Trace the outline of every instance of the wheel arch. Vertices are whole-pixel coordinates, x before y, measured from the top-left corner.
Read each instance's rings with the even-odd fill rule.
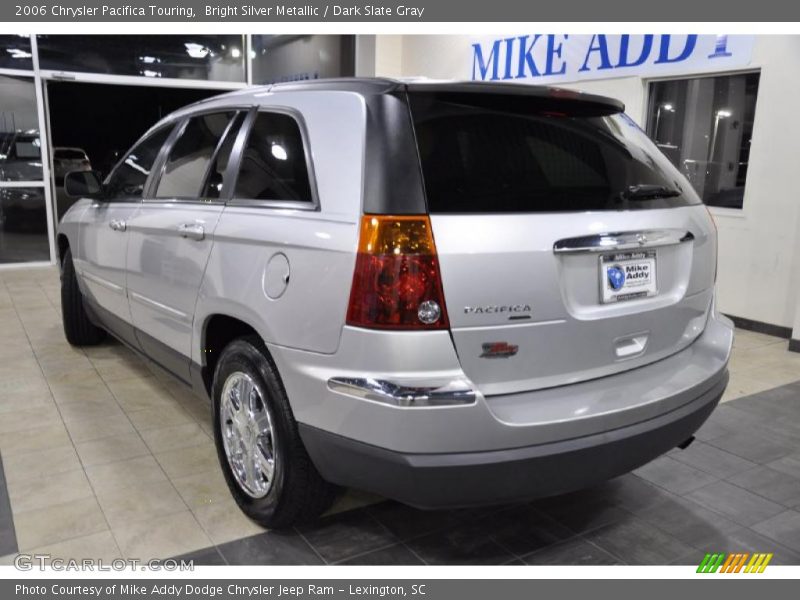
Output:
[[[67,251],[70,249],[70,243],[67,235],[63,233],[59,233],[57,236],[57,256],[59,265],[63,264],[63,261]]]
[[[232,340],[249,335],[256,335],[264,339],[254,326],[241,318],[224,313],[214,313],[205,317],[201,331],[200,340],[201,375],[206,391],[210,393],[214,372],[222,351]]]

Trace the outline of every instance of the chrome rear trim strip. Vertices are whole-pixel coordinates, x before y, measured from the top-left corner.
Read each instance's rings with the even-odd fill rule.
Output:
[[[694,236],[690,231],[673,229],[665,229],[663,230],[645,230],[641,231],[606,233],[563,239],[556,241],[553,248],[554,253],[601,252],[639,249],[678,244],[694,240]]]

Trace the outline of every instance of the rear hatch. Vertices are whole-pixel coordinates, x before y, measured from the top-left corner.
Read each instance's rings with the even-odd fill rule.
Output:
[[[573,383],[624,371],[664,358],[688,346],[702,332],[712,299],[716,265],[716,233],[712,220],[689,184],[614,101],[557,90],[530,94],[436,90],[426,91],[421,87],[408,93],[454,344],[464,371],[485,395],[499,395]]]

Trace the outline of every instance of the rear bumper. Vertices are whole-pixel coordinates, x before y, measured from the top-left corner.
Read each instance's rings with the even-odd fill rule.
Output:
[[[326,386],[331,377],[341,372],[341,366],[316,363],[301,365],[276,352],[307,451],[324,478],[337,484],[362,489],[420,507],[452,507],[499,503],[558,494],[595,484],[637,468],[687,440],[700,427],[720,400],[729,379],[727,365],[732,345],[733,324],[712,309],[704,331],[690,346],[670,357],[626,372],[575,384],[503,396],[485,396],[479,392],[471,404],[409,407],[385,403],[383,398],[357,397],[348,390],[336,391]],[[450,368],[445,343],[431,351],[415,337],[385,336],[373,345],[371,335],[363,334],[356,362],[366,367],[358,376],[379,379],[394,372],[374,366],[409,364],[414,368],[407,382],[421,381],[423,361],[438,359],[426,380],[465,377],[458,367]],[[428,347],[440,338],[431,335]]]
[[[628,426],[592,435],[518,448],[483,452],[421,454],[397,452],[364,443],[305,425],[300,425],[300,432],[309,454],[324,478],[341,485],[367,490],[421,508],[459,507],[498,503],[556,495],[595,484],[637,468],[685,441],[702,425],[717,404],[728,382],[728,370],[724,368],[706,383],[691,401],[665,414]]]
[[[434,404],[445,389],[452,394],[454,382],[471,383],[461,368],[448,332],[384,332],[345,328],[338,352],[329,356],[272,346],[268,347],[278,366],[297,421],[306,427],[403,455],[443,455],[485,453],[538,446],[599,435],[647,422],[687,406],[708,392],[724,376],[732,345],[733,327],[729,320],[712,313],[702,334],[682,351],[645,366],[587,381],[521,393],[491,396],[472,385],[474,399],[468,403]],[[382,388],[378,390],[350,389],[358,386],[330,385],[337,380],[403,383],[404,387]],[[427,403],[386,402],[386,394],[404,399],[410,390],[426,390]]]

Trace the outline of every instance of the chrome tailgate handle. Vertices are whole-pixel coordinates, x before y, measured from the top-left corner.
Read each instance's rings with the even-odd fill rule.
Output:
[[[555,242],[553,249],[554,253],[599,252],[627,250],[673,245],[694,240],[694,236],[690,231],[673,229],[607,233],[561,239]]]
[[[122,232],[126,231],[127,226],[125,221],[116,219],[112,219],[114,220],[109,221],[109,227],[113,230]]]
[[[195,223],[185,223],[178,226],[178,231],[181,237],[194,240],[203,240],[205,236],[204,229],[202,225]]]
[[[642,354],[646,348],[649,336],[649,333],[643,333],[623,338],[615,341],[615,351],[616,357],[620,359],[633,357]]]

